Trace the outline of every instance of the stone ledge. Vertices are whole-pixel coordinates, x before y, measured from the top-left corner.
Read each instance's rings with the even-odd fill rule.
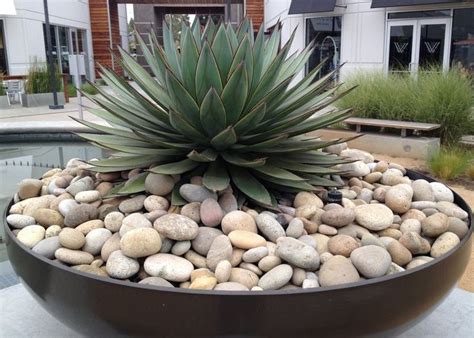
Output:
[[[0,135],[19,134],[34,134],[57,133],[67,133],[82,132],[89,133],[93,132],[91,129],[81,124],[74,121],[32,121],[28,122],[4,122],[0,123]],[[107,124],[101,121],[94,121],[94,123],[105,125]]]

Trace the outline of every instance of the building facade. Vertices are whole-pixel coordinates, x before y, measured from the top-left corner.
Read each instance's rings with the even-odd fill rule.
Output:
[[[345,62],[341,70],[341,78],[345,77],[357,70],[371,70],[412,73],[427,67],[436,67],[446,69],[453,66],[458,66],[472,73],[474,69],[474,1],[438,0],[265,0],[265,27],[270,28],[280,20],[283,24],[282,42],[286,41],[296,28],[296,35],[292,50],[301,50],[314,40],[316,48],[307,66],[307,72],[324,59],[328,59],[322,73],[326,73]]]

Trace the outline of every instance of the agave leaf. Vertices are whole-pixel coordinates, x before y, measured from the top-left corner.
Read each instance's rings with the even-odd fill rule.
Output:
[[[151,171],[149,172],[160,174],[174,175],[175,174],[182,174],[195,168],[200,164],[189,159],[184,159],[184,160],[177,162],[169,163],[156,166],[148,170]]]
[[[228,37],[232,50],[233,54],[236,51],[239,45],[239,40],[238,42],[237,36],[232,26],[233,25],[228,25],[227,28],[227,33]]]
[[[181,182],[176,183],[172,191],[171,200],[171,205],[175,206],[179,206],[184,205],[188,203],[180,194],[179,191],[180,187],[184,184],[184,181],[179,181]]]
[[[270,104],[280,96],[284,94],[293,78],[291,77],[283,81],[276,86],[266,94],[261,99],[258,103],[253,106],[249,104],[244,110],[243,116],[244,115],[245,115],[261,103]],[[266,113],[263,117],[262,115],[262,120],[266,120]]]
[[[252,130],[252,126],[258,125],[263,118],[265,114],[266,105],[265,102],[261,102],[235,124],[234,128],[238,136],[244,135],[251,130]]]
[[[244,167],[253,168],[265,165],[266,161],[266,158],[247,158],[238,154],[233,153],[229,152],[224,152],[220,154],[223,159],[227,162],[235,165],[240,167]]]
[[[124,187],[125,183],[125,182],[122,183],[118,184],[113,187],[113,188],[109,190],[105,196],[102,198],[105,199],[114,197],[119,196],[118,192]]]
[[[308,179],[308,182],[314,186],[315,186],[336,187],[340,185],[337,182],[318,176],[306,174],[303,174],[301,175]]]
[[[187,120],[193,124],[197,130],[201,130],[200,120],[199,115],[199,107],[194,99],[191,95],[176,78],[169,72],[167,72],[166,79],[170,94],[174,101],[174,104],[176,111],[185,116]]]
[[[267,205],[271,204],[271,197],[269,193],[265,187],[253,176],[246,169],[234,166],[229,166],[229,169],[232,180],[239,190],[252,199]]]
[[[191,27],[193,38],[197,48],[200,53],[201,47],[201,26],[199,20],[194,20]]]
[[[173,34],[167,23],[163,21],[162,29],[163,27],[163,43],[164,49],[166,53],[165,55],[170,66],[174,74],[178,79],[182,79],[182,75],[180,66],[179,57],[176,48],[174,39]]]
[[[184,27],[184,31],[180,34],[184,34],[181,39],[181,65],[183,81],[184,86],[193,98],[196,98],[195,82],[195,78],[197,63],[199,56],[199,50],[195,40],[192,34],[193,34],[185,24]]]
[[[147,63],[155,76],[162,85],[165,81],[165,65],[159,62],[162,61],[154,55],[150,50],[141,36],[136,30],[135,33],[135,37],[139,44]]]
[[[151,146],[150,143],[144,142],[146,141],[141,141],[123,138],[122,136],[108,135],[101,134],[83,133],[76,133],[76,135],[89,141],[103,144],[107,144],[123,146],[133,146],[144,147],[146,148]]]
[[[203,176],[203,185],[207,188],[213,191],[220,191],[226,189],[230,183],[230,179],[225,166],[221,163],[217,161],[209,163],[209,166]]]
[[[200,56],[199,57],[198,62],[196,70],[195,80],[196,94],[199,105],[210,88],[213,87],[219,95],[222,91],[222,84],[220,75],[218,67],[215,59],[211,49],[208,42],[204,41]]]
[[[283,186],[294,188],[301,190],[308,191],[314,190],[314,187],[309,183],[305,181],[285,180],[261,173],[262,172],[257,172],[253,170],[252,173],[256,176],[266,181]]]
[[[184,135],[190,140],[194,140],[195,139],[202,142],[206,142],[206,137],[189,122],[178,113],[170,109],[169,117],[170,115],[170,121],[173,127]]]
[[[294,181],[304,181],[306,180],[302,178],[297,175],[296,175],[285,169],[274,166],[267,163],[263,166],[253,168],[254,170],[266,175],[269,176],[273,177],[277,179],[287,180]]]
[[[84,125],[85,126],[98,131],[109,134],[126,138],[128,138],[141,141],[141,140],[138,136],[133,133],[128,131],[110,127],[104,125],[98,124],[84,120],[82,120],[72,116],[69,116],[70,118],[79,123]]]
[[[111,158],[86,162],[94,166],[105,167],[138,167],[138,168],[147,166],[155,162],[155,156],[147,155],[149,156],[132,156],[116,158]]]
[[[246,36],[248,39],[248,32],[250,28],[250,22],[248,18],[246,16],[240,23],[238,28],[237,31],[237,37],[239,42],[241,42]]]
[[[227,116],[227,124],[233,124],[237,122],[240,116],[245,105],[248,92],[248,81],[246,68],[241,63],[230,76],[230,77],[223,91],[221,96],[223,104],[225,108],[225,112]]]
[[[263,65],[263,72],[265,72],[273,61],[277,55],[281,39],[280,38],[281,34],[280,29],[276,28],[277,29],[274,29],[270,38],[266,44],[265,48]]]
[[[229,74],[233,74],[236,68],[243,62],[245,66],[249,83],[249,88],[253,75],[253,67],[254,69],[253,61],[253,57],[251,44],[247,36],[246,36],[239,46],[234,56],[230,70]]]
[[[237,136],[232,126],[229,126],[214,137],[210,141],[214,148],[218,150],[223,150],[229,148],[229,147],[237,142]]]
[[[231,45],[227,35],[225,25],[221,25],[218,30],[212,44],[212,50],[214,54],[221,76],[222,83],[227,79],[227,77],[232,61],[233,57]]]
[[[200,109],[200,122],[202,126],[205,130],[209,136],[213,137],[226,128],[227,124],[226,110],[223,103],[214,88],[210,88],[203,100]]]
[[[288,134],[283,134],[258,143],[248,145],[246,144],[237,144],[232,147],[232,148],[241,152],[245,152],[258,151],[261,149],[264,149],[274,147],[278,145],[284,140],[288,139]]]
[[[207,41],[208,43],[212,43],[213,40],[216,33],[217,28],[214,22],[210,16],[209,18],[202,34],[202,40],[201,38],[202,44],[203,46],[204,44],[204,42]]]
[[[323,117],[312,120],[303,125],[300,125],[289,130],[291,136],[299,135],[319,129],[327,127],[333,124],[341,122],[348,118],[352,115],[352,109],[346,109],[341,111],[336,112],[328,116]]]
[[[208,148],[201,152],[195,151],[197,150],[193,150],[186,156],[190,159],[197,162],[212,162],[216,160],[218,155],[212,148]]]
[[[126,195],[133,194],[145,191],[145,180],[148,175],[148,172],[144,172],[137,175],[131,178],[127,181],[126,181],[124,185],[117,193],[120,195]]]
[[[174,148],[175,149],[167,149],[157,148],[153,144],[153,148],[137,147],[115,145],[96,143],[99,147],[105,148],[125,154],[124,156],[130,156],[130,154],[139,155],[153,155],[159,158],[167,158],[172,159],[178,156],[182,156],[186,154],[186,150]]]
[[[264,56],[265,39],[264,35],[264,25],[261,25],[254,43],[253,50],[253,58],[254,70],[252,79],[250,87],[252,92],[256,87],[260,79],[262,72],[263,68]]]
[[[280,159],[274,158],[273,157],[267,162],[270,164],[282,168],[293,171],[307,173],[324,175],[331,174],[337,174],[341,173],[341,171],[334,169],[326,167],[314,165],[309,165],[295,161],[288,161]]]

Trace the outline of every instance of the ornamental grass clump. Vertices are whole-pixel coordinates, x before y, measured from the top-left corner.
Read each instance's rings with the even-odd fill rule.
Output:
[[[340,173],[333,166],[343,163],[347,163],[347,159],[321,152],[324,147],[346,141],[342,139],[326,141],[305,134],[344,120],[351,115],[351,109],[322,111],[351,89],[336,92],[340,86],[333,83],[334,71],[315,81],[321,66],[317,67],[300,80],[295,80],[296,75],[303,69],[314,48],[312,43],[302,51],[289,54],[294,35],[280,48],[281,28],[276,28],[269,39],[265,39],[263,25],[255,38],[250,20],[244,20],[237,29],[223,23],[216,25],[210,19],[203,32],[196,19],[192,26],[183,25],[178,49],[172,33],[165,23],[163,30],[163,47],[152,34],[150,48],[138,33],[136,37],[151,72],[152,76],[128,53],[120,49],[120,62],[137,86],[133,86],[109,68],[101,67],[101,77],[110,88],[110,92],[94,85],[99,95],[87,95],[100,109],[89,108],[90,112],[110,123],[110,127],[86,121],[78,121],[99,133],[79,135],[97,145],[114,152],[111,158],[91,162],[94,171],[103,173],[142,168],[146,170],[114,188],[111,194],[129,194],[143,191],[146,177],[149,173],[190,176],[202,174],[204,186],[213,191],[225,189],[231,183],[239,191],[255,202],[270,205],[274,200],[272,191],[286,192],[309,191],[318,186],[337,186],[328,175]]]

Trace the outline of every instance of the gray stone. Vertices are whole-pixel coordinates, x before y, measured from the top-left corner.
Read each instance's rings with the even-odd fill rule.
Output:
[[[65,217],[64,220],[64,225],[68,227],[75,227],[90,220],[94,219],[98,216],[98,212],[97,208],[93,205],[89,204],[79,204],[79,205],[72,207]]]
[[[193,264],[189,261],[187,259],[169,254],[160,253],[147,257],[144,263],[144,268],[147,273],[152,276],[164,278],[166,280],[174,282],[183,282],[189,280],[191,273],[194,269]]]
[[[368,204],[366,205],[360,205],[355,208],[356,219],[357,223],[366,228],[373,231],[379,231],[388,228],[392,224],[393,220],[393,213],[391,209],[384,205],[380,204]]]
[[[413,195],[413,190],[410,185],[404,184],[397,184],[386,191],[385,196],[385,205],[389,207],[393,212],[400,214],[407,212],[410,208]]]
[[[191,249],[191,241],[177,241],[173,246],[171,250],[171,253],[177,256],[181,256],[183,255]]]
[[[207,189],[203,186],[192,184],[183,184],[179,190],[180,195],[188,202],[202,202],[207,199],[210,198],[217,200],[217,194]]]
[[[206,257],[206,262],[209,269],[213,271],[216,269],[217,265],[220,261],[226,260],[230,261],[232,254],[232,246],[230,241],[228,237],[224,235],[218,235],[213,241],[210,247]]]
[[[110,277],[120,279],[126,279],[136,274],[139,270],[139,264],[137,260],[126,256],[119,250],[112,252],[108,258],[106,265],[106,270]]]
[[[467,224],[463,221],[455,217],[449,217],[448,223],[448,227],[447,231],[454,233],[461,239],[463,239],[469,230]]]
[[[198,224],[191,219],[187,217],[177,214],[167,214],[157,219],[154,223],[154,228],[161,234],[171,239],[179,241],[192,240],[197,237],[198,233]]]
[[[435,195],[429,182],[423,179],[419,179],[412,182],[412,187],[414,192],[413,197],[413,201],[435,201]]]
[[[389,253],[383,248],[379,246],[372,245],[368,245],[356,249],[351,253],[350,258],[353,264],[359,272],[362,275],[367,278],[374,278],[379,277],[385,275],[389,268],[391,263],[391,257]]]
[[[282,264],[277,266],[266,273],[259,279],[258,285],[264,290],[276,290],[282,287],[288,283],[292,279],[293,270],[291,266],[287,264]]]
[[[280,258],[295,266],[308,270],[314,271],[319,267],[320,261],[319,254],[315,249],[308,245],[296,239],[289,237],[282,237],[277,240],[277,245],[276,252]]]
[[[257,215],[256,222],[257,226],[261,233],[268,239],[273,242],[276,242],[278,238],[286,236],[285,231],[275,218],[272,217],[267,214],[262,214]]]
[[[338,228],[345,226],[351,223],[355,220],[355,213],[353,209],[345,208],[339,208],[326,211],[321,215],[321,219],[322,223]]]
[[[248,289],[245,285],[235,282],[223,282],[225,283],[220,283],[215,286],[214,289],[214,290],[219,291],[249,291],[249,287]]]
[[[300,218],[293,218],[289,223],[289,224],[286,230],[286,235],[289,237],[298,238],[303,235],[304,231],[304,225]]]
[[[464,220],[468,218],[468,213],[464,210],[455,204],[451,202],[447,201],[441,201],[436,204],[436,209],[445,214],[449,217],[456,217],[462,220]]]
[[[169,287],[174,288],[174,285],[169,282],[166,280],[160,277],[147,277],[138,282],[140,284],[150,285],[154,286],[163,287]]]
[[[42,240],[35,245],[32,249],[32,251],[47,258],[52,259],[54,258],[54,255],[55,251],[61,247],[58,236],[53,236],[55,237],[50,237]]]
[[[139,195],[131,198],[129,198],[123,201],[119,204],[119,210],[123,213],[132,213],[136,212],[140,210],[144,207],[144,202],[146,198],[146,195]]]
[[[220,224],[224,215],[224,213],[219,204],[216,200],[212,198],[208,198],[203,201],[200,206],[200,216],[201,222],[205,225],[210,227],[214,227]]]
[[[422,230],[424,235],[430,237],[436,237],[447,231],[449,225],[448,220],[449,222],[448,216],[442,213],[437,213],[422,220],[421,223]]]
[[[125,216],[120,212],[118,211],[112,211],[105,216],[104,221],[105,228],[106,228],[112,232],[118,232],[120,229],[122,225],[123,220]]]
[[[337,166],[338,170],[345,172],[340,176],[349,177],[362,177],[368,175],[370,172],[370,170],[366,163],[365,163],[361,161],[358,161],[354,162],[345,164],[341,164]]]
[[[237,200],[236,200],[235,196],[231,193],[225,193],[221,195],[220,196],[218,202],[225,214],[226,214],[232,211],[238,210]]]
[[[175,182],[172,176],[152,173],[149,173],[145,180],[145,190],[151,194],[159,196],[165,196],[169,194],[174,189]]]
[[[432,257],[436,258],[441,256],[447,253],[456,247],[460,242],[460,241],[459,237],[455,234],[451,232],[445,232],[440,236],[436,239],[431,248],[431,252],[430,253]]]
[[[322,287],[331,286],[343,284],[348,283],[353,283],[359,281],[360,276],[357,270],[348,258],[338,255],[331,258],[323,264],[319,272],[319,282]]]
[[[442,183],[438,182],[432,182],[428,184],[430,184],[433,192],[434,193],[435,201],[441,201],[454,202],[454,197],[453,193],[447,186]]]
[[[59,202],[58,207],[59,212],[64,216],[68,216],[67,215],[72,209],[78,205],[78,203],[73,199],[67,198],[69,199],[65,199]]]
[[[193,250],[202,255],[206,256],[213,241],[216,237],[223,234],[219,229],[206,227],[199,227],[197,236],[191,242]]]
[[[66,188],[66,192],[67,192],[73,196],[82,191],[93,190],[94,190],[94,182],[92,178],[88,176],[85,177],[80,179],[76,181],[71,184]]]
[[[113,234],[107,229],[103,228],[98,229],[93,229],[86,235],[85,239],[85,243],[82,249],[83,251],[91,253],[93,255],[99,254],[104,244]]]
[[[21,229],[27,226],[36,224],[35,218],[31,216],[24,215],[18,214],[9,214],[6,219],[8,224],[14,228],[19,229]]]
[[[258,247],[250,249],[245,252],[242,257],[243,261],[249,263],[255,263],[259,261],[264,257],[268,255],[268,251],[267,247],[261,246],[263,247]]]

